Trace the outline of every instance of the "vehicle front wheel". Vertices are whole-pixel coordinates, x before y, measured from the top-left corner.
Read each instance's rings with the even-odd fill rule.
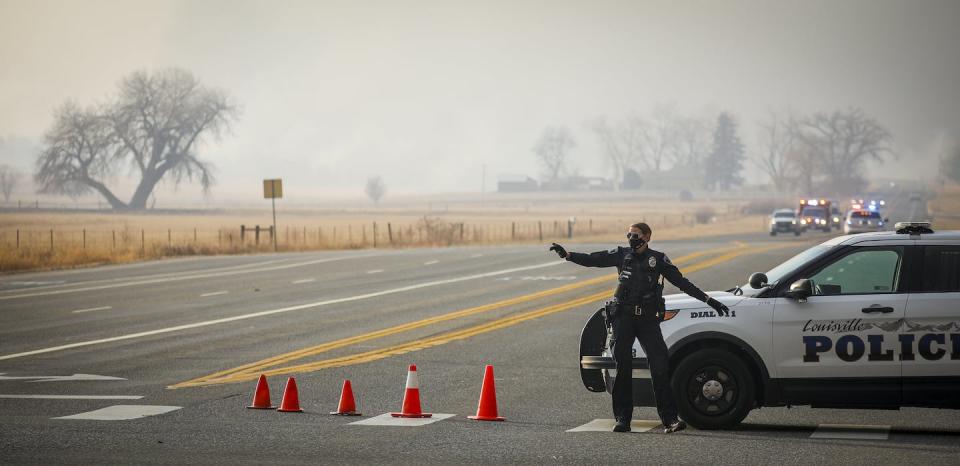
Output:
[[[694,427],[701,429],[717,429],[734,427],[744,419],[756,403],[755,384],[750,372],[742,360],[728,351],[717,348],[706,348],[692,353],[683,358],[673,372],[672,385],[676,397],[681,418]]]

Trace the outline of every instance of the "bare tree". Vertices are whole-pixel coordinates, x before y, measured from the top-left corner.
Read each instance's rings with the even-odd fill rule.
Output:
[[[365,192],[370,199],[374,201],[375,204],[378,204],[379,200],[386,194],[386,187],[381,177],[379,176],[368,177],[365,188]]]
[[[42,192],[76,195],[91,190],[99,192],[116,209],[143,210],[158,182],[169,181],[178,186],[183,180],[198,180],[206,192],[213,183],[212,166],[198,157],[198,148],[209,138],[218,139],[236,118],[238,110],[223,91],[204,87],[191,73],[180,69],[171,69],[153,73],[135,72],[120,82],[118,99],[97,109],[80,110],[75,104],[67,103],[55,116],[55,124],[44,140],[46,145],[38,160],[36,178]],[[140,181],[128,203],[123,203],[106,185],[106,179],[120,169],[130,167],[140,175]]]
[[[571,132],[566,127],[559,127],[549,126],[542,132],[533,149],[537,158],[545,167],[549,174],[551,180],[557,180],[562,170],[571,149],[576,148],[576,143]]]
[[[803,120],[797,135],[816,162],[816,167],[826,180],[827,188],[842,192],[855,192],[861,190],[867,183],[860,174],[863,163],[870,159],[880,162],[888,155],[895,155],[891,146],[893,137],[886,128],[857,108],[851,108],[844,111],[835,111],[831,113],[817,113]]]
[[[676,139],[672,146],[673,150],[671,157],[674,164],[689,170],[701,170],[705,158],[709,155],[711,147],[711,139],[710,122],[699,118],[678,118],[675,122],[674,135]]]
[[[10,167],[6,165],[2,165],[0,168],[0,191],[2,191],[4,198],[4,202],[9,202],[11,195],[19,181],[21,175]]]
[[[759,139],[759,143],[762,153],[758,153],[753,161],[769,176],[771,184],[780,191],[788,191],[793,189],[797,174],[809,175],[812,167],[804,167],[803,160],[806,156],[798,139],[799,125],[799,119],[792,111],[778,112],[770,110],[764,121],[760,122],[761,133]],[[812,183],[808,180],[805,187],[809,190]]]
[[[112,136],[112,131],[109,121],[94,109],[82,109],[73,102],[67,102],[56,111],[54,125],[45,135],[45,146],[36,163],[36,172],[34,178],[40,192],[73,196],[95,191],[104,197],[115,210],[126,207],[125,203],[115,196],[103,181],[115,173],[123,164],[123,154],[118,152]]]
[[[619,190],[626,170],[635,166],[642,159],[641,140],[642,119],[635,117],[629,118],[619,125],[615,126],[608,123],[603,116],[591,122],[587,126],[595,133],[603,146],[604,154],[614,171],[614,187]]]
[[[670,155],[677,153],[678,135],[678,128],[674,111],[671,107],[663,106],[658,106],[652,113],[650,120],[641,121],[639,125],[641,137],[641,144],[642,160],[648,170],[659,172],[663,167],[663,163]]]

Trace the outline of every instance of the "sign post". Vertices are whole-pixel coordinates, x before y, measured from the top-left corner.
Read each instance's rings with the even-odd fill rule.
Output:
[[[273,219],[273,230],[271,235],[275,253],[277,250],[277,234],[275,200],[277,198],[282,198],[282,179],[264,179],[263,182],[264,198],[271,198]]]

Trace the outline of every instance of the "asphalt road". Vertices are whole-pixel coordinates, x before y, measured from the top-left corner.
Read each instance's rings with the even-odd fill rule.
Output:
[[[579,332],[600,301],[577,304],[575,300],[611,290],[614,278],[609,270],[587,269],[560,261],[542,246],[332,252],[195,258],[69,271],[0,277],[0,463],[520,463],[678,462],[683,463],[960,463],[960,419],[955,411],[916,409],[873,411],[764,408],[753,413],[734,431],[687,431],[677,434],[566,431],[599,418],[610,418],[609,395],[587,392],[580,383],[577,357]],[[796,239],[761,235],[676,242],[654,236],[653,247],[669,254],[705,290],[727,289],[829,235],[812,234]],[[457,415],[422,427],[349,426],[359,418],[333,416],[343,379],[350,379],[365,419],[401,408],[407,364],[417,363],[424,410]],[[268,373],[273,401],[278,404],[288,374],[296,377],[303,414],[248,409],[258,373]],[[475,413],[485,364],[494,364],[499,412],[507,422],[476,422],[465,417]],[[57,419],[117,405],[164,406],[171,411],[132,420]],[[877,440],[810,438],[824,424],[890,426],[889,435]],[[890,202],[891,221],[915,219],[925,211],[903,196]],[[570,243],[570,250],[593,251],[612,246]],[[653,409],[637,408],[635,419],[657,419]],[[89,375],[119,378],[94,380]]]

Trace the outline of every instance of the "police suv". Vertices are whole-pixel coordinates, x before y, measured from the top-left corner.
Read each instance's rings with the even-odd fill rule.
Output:
[[[806,250],[769,271],[751,275],[748,284],[709,295],[730,307],[730,316],[722,318],[704,304],[685,295],[665,296],[666,311],[661,328],[670,352],[671,380],[682,418],[695,427],[708,430],[735,426],[755,407],[809,405],[813,407],[885,409],[904,407],[960,408],[960,231],[933,233],[929,223],[897,223],[895,232],[880,232],[837,237]],[[610,337],[601,309],[589,319],[581,334],[580,353],[581,378],[588,391],[611,391],[616,373],[609,346]],[[632,376],[635,406],[655,406],[647,364],[641,347],[635,342]]]

